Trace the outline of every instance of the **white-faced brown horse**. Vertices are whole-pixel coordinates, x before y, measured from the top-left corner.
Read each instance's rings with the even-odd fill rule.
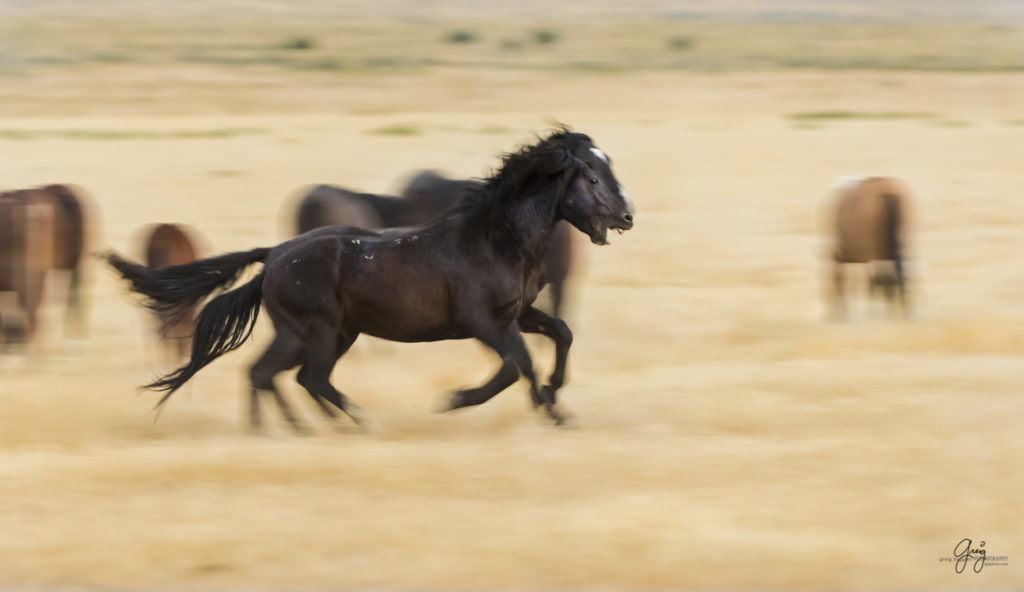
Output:
[[[892,308],[897,299],[904,315],[908,312],[906,273],[905,269],[906,231],[908,224],[909,195],[903,184],[895,179],[887,177],[864,177],[843,180],[835,190],[829,214],[829,223],[834,234],[834,243],[831,249],[832,275],[832,316],[840,320],[846,317],[846,264],[858,263],[870,266],[868,282],[869,295],[879,290]]]
[[[145,250],[145,263],[151,269],[160,269],[189,263],[197,259],[197,247],[192,237],[194,231],[182,225],[166,223],[161,223],[146,229]],[[157,314],[158,326],[157,332],[162,346],[167,350],[176,354],[176,361],[187,357],[191,349],[192,328],[198,307],[194,305],[175,314],[168,311],[163,311]]]
[[[606,244],[609,229],[624,230],[633,227],[633,207],[615,181],[609,185],[585,162],[573,155],[564,129],[504,157],[502,167],[458,206],[427,226],[374,231],[342,227],[319,228],[274,247],[239,252],[154,271],[111,254],[106,258],[156,310],[181,311],[230,283],[249,265],[262,261],[265,267],[253,280],[206,303],[196,320],[191,358],[186,365],[147,386],[166,391],[158,406],[208,363],[241,345],[250,335],[262,302],[277,331],[273,342],[251,369],[251,424],[259,426],[258,393],[271,392],[293,427],[298,424],[273,382],[278,373],[300,365],[297,380],[332,417],[332,405],[358,421],[357,409],[329,380],[333,367],[361,333],[395,341],[416,342],[474,338],[493,349],[501,360],[500,370],[482,386],[456,391],[445,408],[450,410],[483,403],[525,376],[529,380],[531,400],[558,423],[564,418],[555,408],[557,391],[563,384],[572,335],[567,325],[532,306],[540,287],[543,255],[558,220],[566,220],[597,244]],[[540,333],[555,341],[555,367],[547,385],[540,386],[521,332]]]

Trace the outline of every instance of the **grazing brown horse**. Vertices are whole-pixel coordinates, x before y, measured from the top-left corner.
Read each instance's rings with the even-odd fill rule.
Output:
[[[846,316],[846,264],[860,263],[869,265],[869,296],[879,290],[892,308],[897,299],[904,315],[908,313],[905,261],[907,218],[909,203],[908,192],[900,181],[888,177],[866,177],[844,180],[834,192],[830,222],[835,237],[831,252],[832,266],[832,315],[840,320]]]
[[[38,310],[43,300],[47,276],[58,261],[55,238],[59,227],[59,206],[49,193],[36,189],[0,193],[0,292],[13,292],[18,310],[0,310],[0,321],[4,344],[27,344],[33,341],[38,325]]]
[[[148,230],[145,242],[146,266],[152,269],[159,269],[189,263],[197,259],[197,250],[192,237],[193,231],[181,225],[164,223],[157,225]],[[175,315],[165,311],[158,312],[158,333],[161,343],[170,351],[176,352],[176,359],[186,358],[191,349],[192,328],[198,306],[191,306]]]
[[[298,429],[297,422],[273,382],[278,373],[300,365],[297,380],[332,418],[331,405],[358,421],[357,407],[330,384],[331,369],[361,333],[393,341],[416,342],[474,338],[491,348],[501,360],[501,369],[484,385],[455,392],[446,409],[482,404],[524,376],[529,380],[531,400],[558,423],[564,418],[555,408],[557,391],[563,384],[572,334],[567,325],[532,306],[541,285],[542,258],[558,220],[566,220],[597,244],[607,244],[608,229],[623,231],[633,226],[633,208],[609,169],[601,175],[571,151],[572,143],[593,144],[588,136],[560,130],[505,157],[501,169],[444,216],[427,225],[375,231],[335,226],[314,230],[276,246],[228,254],[162,270],[151,270],[111,254],[106,258],[156,310],[181,312],[219,288],[230,285],[246,266],[263,261],[264,268],[253,280],[206,303],[196,321],[190,362],[147,387],[166,391],[158,406],[212,360],[241,346],[250,335],[262,303],[277,331],[273,342],[251,369],[251,425],[259,426],[258,394],[265,391],[274,395],[286,419]],[[555,367],[547,385],[539,385],[521,332],[540,333],[555,341]]]

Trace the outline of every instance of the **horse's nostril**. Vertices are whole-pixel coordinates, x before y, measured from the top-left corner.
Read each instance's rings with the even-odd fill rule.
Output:
[[[628,213],[627,213],[623,215],[623,220],[627,222],[633,222],[633,218],[632,214]]]

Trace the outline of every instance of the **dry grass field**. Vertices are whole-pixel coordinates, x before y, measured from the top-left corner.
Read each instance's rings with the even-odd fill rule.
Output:
[[[1024,306],[1024,90],[1022,29],[1010,23],[785,23],[695,20],[561,21],[547,44],[530,25],[372,20],[357,25],[246,14],[249,20],[79,19],[59,11],[4,17],[0,74],[0,183],[5,189],[52,182],[79,183],[94,199],[94,249],[114,248],[139,258],[133,238],[144,223],[171,221],[197,226],[216,252],[270,245],[286,236],[290,194],[301,185],[322,181],[374,192],[396,191],[405,175],[427,166],[463,176],[485,176],[501,154],[560,120],[590,134],[614,158],[616,173],[638,206],[636,228],[599,249],[581,238],[569,319],[576,334],[563,401],[575,417],[573,428],[556,429],[531,412],[522,382],[481,408],[445,416],[431,412],[446,391],[485,380],[497,363],[474,342],[400,345],[365,339],[337,366],[333,381],[367,410],[371,427],[332,429],[288,376],[281,383],[315,433],[295,437],[268,403],[265,436],[245,431],[245,370],[270,335],[262,322],[252,343],[205,369],[154,421],[155,395],[136,390],[162,368],[144,314],[107,269],[90,264],[91,333],[86,344],[62,342],[59,306],[47,306],[42,342],[30,354],[0,357],[0,588],[36,590],[334,590],[338,589],[513,590],[1010,590],[1024,583]],[[897,174],[914,188],[914,319],[895,322],[861,300],[850,323],[823,322],[819,208],[838,175]],[[941,560],[966,536],[1009,563],[960,574]],[[536,364],[547,369],[554,353],[546,342],[530,340]],[[445,43],[453,29],[470,32],[475,43]],[[314,47],[287,50],[308,37]]]

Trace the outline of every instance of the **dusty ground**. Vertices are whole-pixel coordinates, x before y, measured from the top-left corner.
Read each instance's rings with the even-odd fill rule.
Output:
[[[484,175],[500,154],[557,119],[589,133],[615,160],[615,169],[639,208],[636,228],[603,249],[579,242],[584,264],[573,291],[570,318],[577,335],[564,400],[577,419],[574,429],[555,429],[531,413],[521,383],[482,408],[444,417],[429,412],[445,391],[485,379],[496,363],[474,343],[395,345],[366,340],[340,363],[333,378],[374,420],[369,431],[330,428],[288,379],[286,389],[316,431],[312,437],[291,436],[269,406],[270,434],[256,438],[243,430],[243,372],[268,336],[262,325],[256,341],[208,368],[153,421],[153,395],[135,392],[159,368],[146,319],[108,272],[93,266],[91,336],[84,346],[60,342],[60,309],[50,307],[45,341],[34,358],[0,358],[0,587],[34,589],[844,589],[1009,589],[1024,580],[1022,393],[1024,334],[1021,209],[1024,79],[1017,73],[800,72],[602,73],[448,68],[370,76],[250,68],[234,74],[204,63],[158,70],[131,64],[54,66],[5,75],[0,101],[0,176],[5,188],[68,180],[86,188],[97,203],[95,247],[132,251],[132,234],[146,222],[173,221],[196,225],[217,251],[271,244],[280,238],[287,194],[306,182],[332,182],[369,191],[391,191],[414,168],[438,167],[459,175]],[[895,323],[862,306],[851,324],[822,323],[818,206],[836,176],[853,173],[899,174],[915,189],[915,320]],[[1010,564],[958,575],[945,558],[962,537],[986,542],[989,556],[1008,555]],[[551,362],[548,344],[531,342],[539,365]]]

